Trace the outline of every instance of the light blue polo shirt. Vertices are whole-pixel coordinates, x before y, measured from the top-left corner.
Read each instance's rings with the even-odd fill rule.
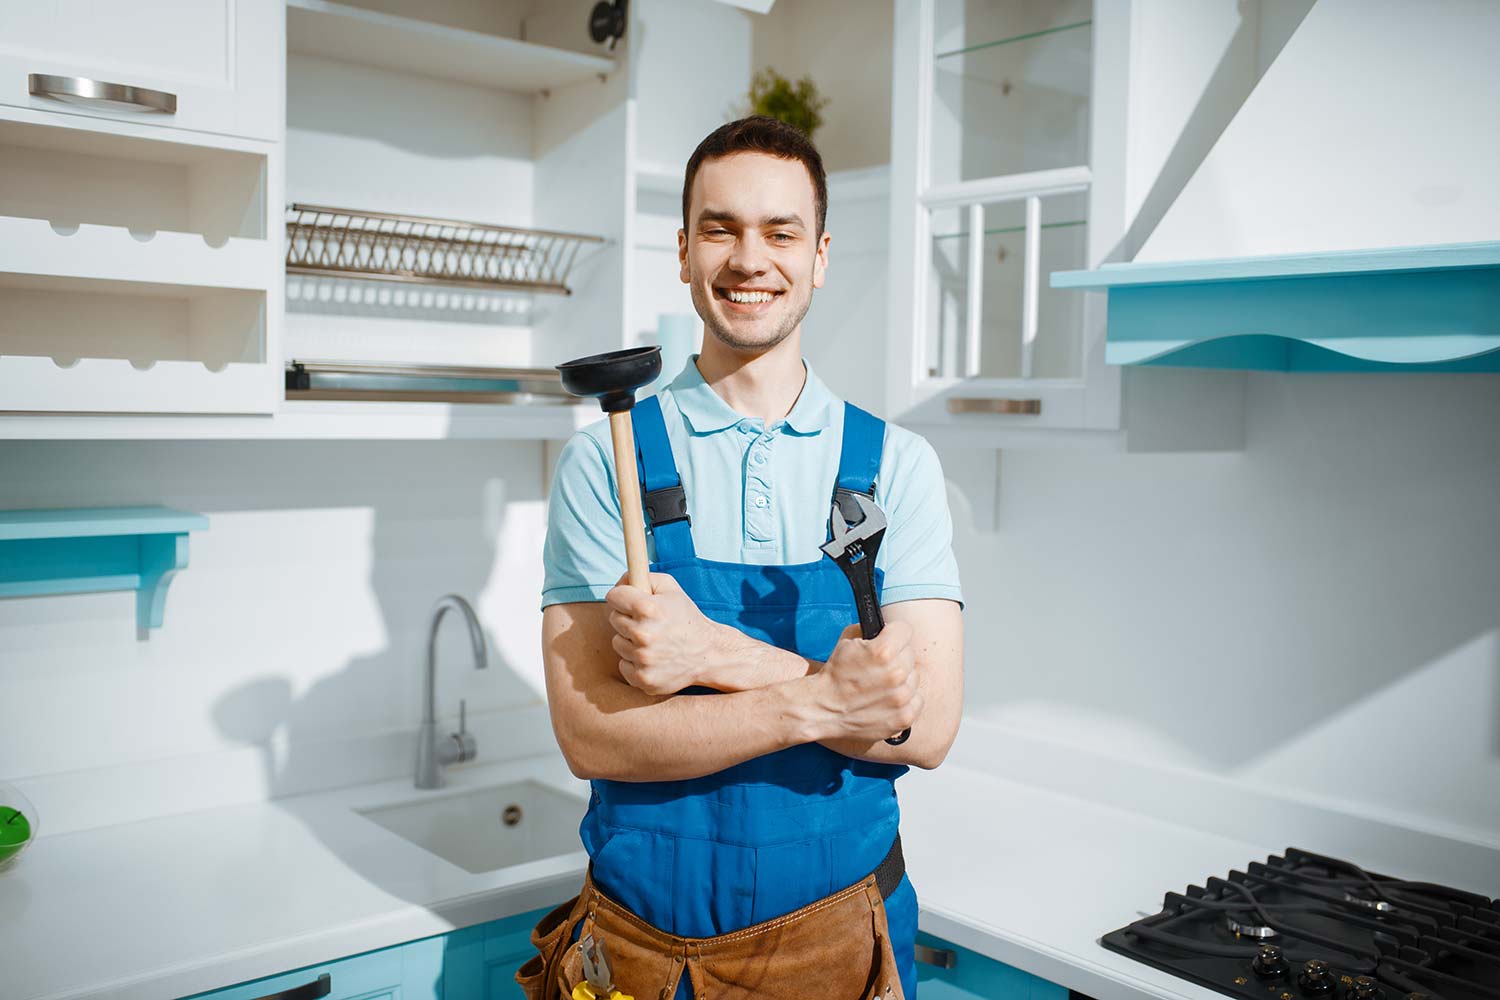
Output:
[[[756,564],[794,564],[821,560],[842,443],[843,404],[807,366],[804,387],[788,416],[767,428],[762,418],[744,417],[728,405],[702,378],[693,355],[673,381],[658,393],[666,428],[685,489],[695,550],[701,559]],[[543,605],[602,600],[625,572],[626,566],[608,420],[604,418],[576,432],[561,452],[552,480],[544,554]],[[956,561],[952,551],[952,525],[940,462],[927,440],[904,428],[887,423],[875,496],[889,523],[875,563],[884,573],[882,604],[934,597],[962,602]],[[648,551],[656,558],[648,529]]]

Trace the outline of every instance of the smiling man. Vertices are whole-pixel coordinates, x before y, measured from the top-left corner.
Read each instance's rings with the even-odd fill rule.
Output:
[[[685,168],[679,274],[706,328],[702,348],[663,391],[636,404],[635,427],[653,563],[649,593],[625,583],[619,507],[606,421],[585,428],[564,447],[552,485],[545,553],[543,647],[551,721],[569,767],[594,788],[581,834],[592,861],[583,892],[537,927],[540,954],[516,975],[531,997],[602,995],[610,988],[637,997],[913,997],[917,900],[901,855],[894,781],[911,766],[937,767],[957,734],[962,696],[961,601],[942,472],[927,442],[836,398],[801,357],[802,321],[829,268],[825,175],[818,152],[800,132],[771,118],[752,117],[724,125],[702,141]],[[823,552],[836,488],[872,496],[889,522],[875,565],[886,628],[874,640],[861,639],[849,580]],[[905,742],[886,741],[910,726]]]

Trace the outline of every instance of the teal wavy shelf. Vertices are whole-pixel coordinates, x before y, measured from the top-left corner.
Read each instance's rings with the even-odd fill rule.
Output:
[[[70,594],[120,590],[136,590],[137,627],[140,635],[162,625],[167,588],[176,572],[188,566],[188,532],[207,528],[209,519],[201,514],[151,506],[143,507],[21,510],[0,511],[0,597]]]
[[[1382,371],[1500,372],[1500,242],[1176,263],[1107,264],[1095,270],[1052,273],[1052,287],[1108,291],[1106,359],[1112,364],[1325,372]]]

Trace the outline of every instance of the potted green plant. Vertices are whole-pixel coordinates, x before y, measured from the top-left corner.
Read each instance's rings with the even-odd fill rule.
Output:
[[[822,110],[828,103],[828,99],[820,95],[817,87],[811,77],[805,75],[795,84],[769,66],[754,74],[748,96],[748,114],[769,116],[791,125],[804,133],[810,139],[823,122]]]

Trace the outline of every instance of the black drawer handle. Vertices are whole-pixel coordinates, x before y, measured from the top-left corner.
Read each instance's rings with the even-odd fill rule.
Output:
[[[257,998],[254,1000],[319,1000],[331,994],[331,977],[329,973],[323,973],[315,981]]]
[[[915,960],[920,963],[931,965],[950,970],[956,966],[956,954],[953,950],[935,948],[918,944],[915,947]]]

